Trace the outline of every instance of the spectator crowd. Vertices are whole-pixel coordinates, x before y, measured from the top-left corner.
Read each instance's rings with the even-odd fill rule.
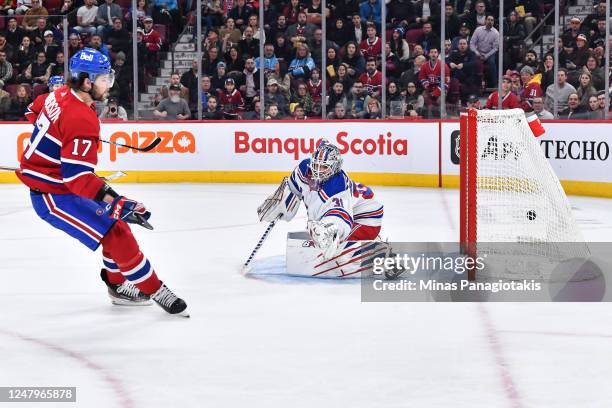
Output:
[[[133,11],[129,0],[99,0],[7,0],[0,8],[0,120],[23,120],[23,114],[31,101],[39,95],[48,92],[52,85],[53,78],[65,78],[65,67],[71,56],[84,47],[94,48],[110,58],[115,72],[115,82],[108,100],[97,105],[99,116],[106,119],[128,120],[127,110],[135,103],[131,99],[133,83],[132,66],[133,60],[131,32]],[[138,62],[142,87],[158,72],[159,52],[167,49],[169,43],[177,38],[185,23],[176,1],[163,0],[138,0],[136,9]]]
[[[449,0],[442,15],[438,0],[386,0],[386,18],[383,22],[381,0],[329,0],[324,9],[320,0],[202,0],[202,76],[198,76],[198,59],[192,61],[189,69],[172,71],[168,81],[152,99],[151,116],[160,119],[258,119],[262,113],[270,120],[320,118],[324,111],[328,119],[379,119],[385,111],[388,117],[439,117],[442,94],[451,115],[467,107],[496,109],[501,98],[503,109],[519,107],[536,113],[542,118],[551,118],[555,102],[561,119],[603,119],[607,94],[604,90],[605,2],[595,3],[591,15],[568,18],[558,44],[559,69],[555,88],[553,48],[542,50],[533,43],[545,32],[542,20],[554,6],[554,0],[517,0],[504,2],[503,21],[498,21],[499,3],[489,0]],[[128,118],[128,110],[138,108],[139,101],[132,101],[133,87],[143,94],[161,73],[160,52],[170,51],[183,33],[194,34],[196,23],[195,0],[138,0],[134,11],[129,0],[7,0],[0,10],[0,119],[19,121],[27,104],[37,95],[47,91],[49,78],[64,75],[65,61],[83,46],[97,49],[111,58],[116,79],[109,101],[98,105],[99,117],[119,120]],[[137,20],[136,37],[139,84],[132,82],[132,18]],[[500,97],[497,90],[499,61],[503,74]],[[441,48],[441,27],[444,25],[444,61]],[[259,7],[263,7],[264,21],[259,20]],[[198,104],[202,105],[202,116],[198,118]],[[498,29],[503,24],[503,39]],[[68,37],[64,38],[65,21]]]

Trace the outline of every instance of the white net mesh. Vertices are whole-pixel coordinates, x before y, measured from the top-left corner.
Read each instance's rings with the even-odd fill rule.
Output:
[[[478,253],[499,253],[501,248],[519,248],[519,246],[489,245],[485,243],[520,243],[520,253],[513,256],[522,256],[524,260],[533,258],[542,261],[549,260],[556,263],[578,257],[588,257],[588,250],[571,212],[571,208],[563,189],[531,130],[522,109],[499,111],[477,111],[477,177],[476,188],[477,200],[476,213],[477,227],[476,232]],[[492,273],[496,277],[549,279],[551,274],[540,268],[531,267],[531,273],[525,273],[523,268],[512,268],[507,266]],[[579,244],[564,244],[560,243],[583,243]]]

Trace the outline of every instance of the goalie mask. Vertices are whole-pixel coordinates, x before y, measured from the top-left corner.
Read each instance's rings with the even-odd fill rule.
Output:
[[[319,186],[341,171],[342,164],[342,160],[339,148],[325,140],[323,140],[313,153],[310,163],[311,176],[315,185]]]

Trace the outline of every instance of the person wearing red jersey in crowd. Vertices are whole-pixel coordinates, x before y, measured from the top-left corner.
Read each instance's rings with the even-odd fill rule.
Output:
[[[502,84],[502,109],[512,109],[521,107],[521,103],[520,98],[511,92],[511,78],[507,75],[503,77]],[[498,109],[498,91],[496,90],[488,97],[486,104],[486,109]]]
[[[157,68],[157,53],[161,50],[162,44],[162,39],[158,32],[153,29],[153,19],[148,16],[144,18],[144,30],[140,28],[138,30],[142,35],[142,42],[147,51],[144,56],[145,63],[148,72],[155,71]]]
[[[381,90],[382,82],[382,73],[376,69],[376,61],[373,57],[367,61],[366,66],[366,72],[359,77],[359,81],[363,83],[367,93],[370,96],[376,97],[380,94]]]
[[[311,72],[311,77],[306,83],[307,88],[309,93],[310,94],[314,104],[320,106],[322,97],[322,81],[320,78],[320,72],[318,68],[314,68]]]
[[[161,37],[159,33],[153,29],[153,19],[150,17],[145,17],[143,21],[144,23],[144,30],[142,30],[142,41],[145,45],[148,52],[146,54],[146,62],[148,66],[156,67],[157,63],[157,54],[161,49],[162,45],[162,41]]]
[[[237,115],[244,111],[245,106],[245,102],[240,92],[236,88],[234,79],[228,77],[225,82],[225,90],[219,92],[219,105],[221,106],[221,110],[224,114]]]
[[[297,23],[298,19],[298,14],[302,11],[302,7],[299,0],[291,0],[290,3],[285,6],[282,13],[286,19],[287,25],[291,25]]]
[[[426,103],[429,105],[440,96],[443,88],[447,88],[449,84],[451,71],[448,65],[445,63],[445,73],[444,84],[440,84],[442,62],[439,58],[439,51],[437,46],[432,45],[429,50],[429,61],[422,65],[419,75],[419,80],[422,86],[426,91]]]
[[[105,181],[93,172],[98,161],[98,148],[100,144],[100,122],[96,114],[95,101],[105,100],[114,81],[114,73],[109,59],[97,50],[85,48],[76,53],[70,60],[70,82],[51,93],[41,95],[28,107],[25,116],[34,126],[28,145],[23,154],[17,176],[29,188],[32,204],[38,216],[49,224],[73,237],[93,251],[102,246],[104,269],[100,272],[113,304],[141,305],[150,304],[152,299],[169,314],[180,314],[186,316],[186,303],[171,292],[159,279],[151,264],[143,254],[128,225],[130,223],[152,228],[148,221],[151,215],[144,205],[116,193]]]
[[[523,91],[523,85],[521,82],[521,76],[519,72],[515,70],[506,70],[506,75],[510,76],[511,80],[511,92],[520,97]]]
[[[162,45],[162,41],[161,37],[159,33],[153,29],[153,19],[150,17],[145,17],[143,21],[144,23],[143,38],[143,42],[147,45],[147,50],[152,52],[156,52],[160,51]]]
[[[528,111],[532,110],[533,99],[537,97],[542,97],[543,93],[540,84],[541,78],[541,74],[534,75],[534,71],[532,67],[526,65],[522,68],[520,72],[521,78],[523,85],[521,96],[521,106],[523,110]]]
[[[381,39],[377,35],[376,26],[372,23],[367,23],[366,35],[367,35],[365,39],[361,41],[360,46],[361,51],[363,56],[367,60],[371,58],[377,58],[381,55],[382,47],[382,43]]]

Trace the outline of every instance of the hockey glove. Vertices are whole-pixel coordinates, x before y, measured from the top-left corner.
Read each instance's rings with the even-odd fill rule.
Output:
[[[285,177],[280,185],[275,192],[271,195],[258,207],[257,211],[260,221],[271,222],[279,218],[285,221],[289,221],[296,215],[300,203],[300,199],[290,188],[287,178]]]
[[[123,196],[117,196],[111,203],[107,205],[105,213],[111,218],[118,220],[122,220],[126,222],[140,225],[148,229],[153,229],[153,227],[148,223],[151,213],[147,211],[143,204],[127,198]]]
[[[316,247],[320,249],[325,260],[333,258],[337,252],[340,242],[340,234],[337,226],[333,223],[324,223],[320,221],[308,221],[308,227],[309,233]]]

